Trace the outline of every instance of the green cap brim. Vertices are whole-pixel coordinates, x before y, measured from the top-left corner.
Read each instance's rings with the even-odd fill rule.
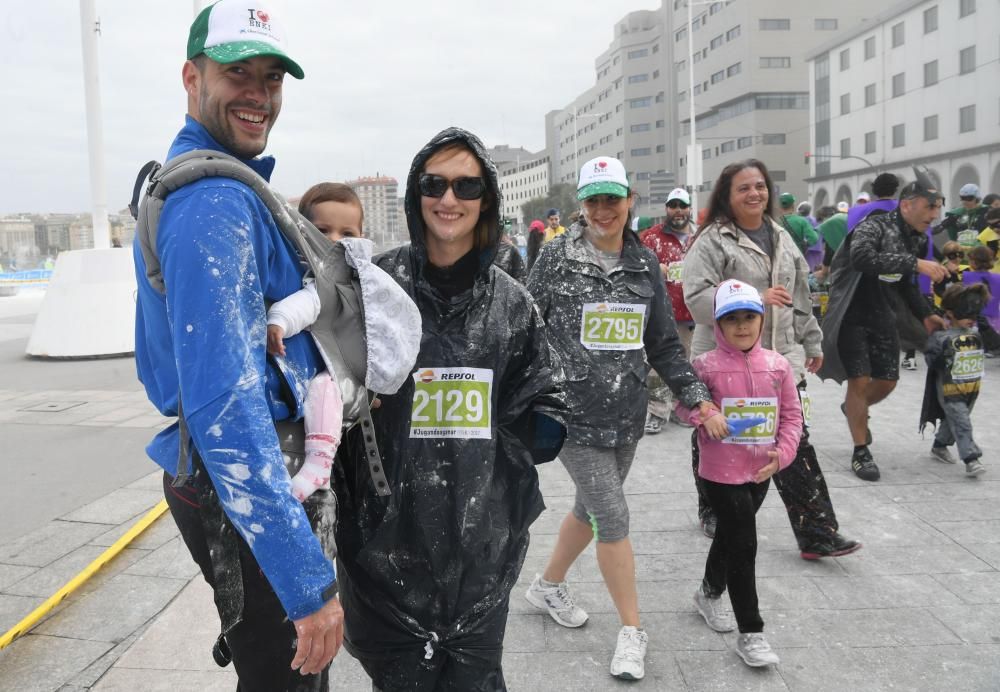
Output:
[[[596,182],[587,185],[578,190],[577,199],[581,200],[598,195],[610,195],[625,198],[629,196],[629,189],[621,184],[612,182]]]
[[[246,41],[223,44],[204,49],[204,54],[216,62],[223,64],[228,64],[260,56],[273,56],[281,59],[288,73],[297,79],[301,79],[305,76],[302,68],[282,51],[272,44],[258,41]]]

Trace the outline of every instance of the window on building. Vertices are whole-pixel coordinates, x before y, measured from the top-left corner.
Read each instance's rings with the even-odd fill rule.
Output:
[[[638,123],[630,126],[630,132],[634,133],[639,132],[644,132],[648,131],[652,128],[649,123]]]
[[[772,94],[761,94],[753,97],[753,105],[755,109],[762,110],[803,110],[809,108],[809,96],[805,93],[776,93]]]
[[[905,38],[905,27],[904,22],[899,22],[891,27],[891,44],[893,48],[903,45]]]
[[[840,71],[846,71],[850,66],[850,50],[851,49],[847,48],[840,51],[839,56]]]
[[[876,102],[876,86],[873,82],[873,84],[866,85],[865,90],[865,107],[873,106]]]
[[[976,106],[973,104],[959,109],[959,133],[973,132],[976,128]]]
[[[974,45],[961,50],[960,53],[960,74],[965,74],[975,71],[976,67],[976,46]]]
[[[616,133],[617,136],[622,136],[623,132],[623,128],[617,128]]]
[[[923,123],[923,127],[924,133],[923,137],[924,141],[930,141],[938,139],[938,115],[924,116]]]
[[[635,148],[631,149],[631,156],[635,157],[646,156],[651,155],[652,151],[650,147],[642,147],[640,148]]]
[[[898,124],[893,126],[892,127],[892,145],[894,149],[905,145],[905,124]]]
[[[685,90],[678,93],[678,97],[677,98],[678,102],[684,102],[687,98],[687,91]]]
[[[644,82],[648,81],[649,77],[648,73],[642,73],[628,76],[627,83],[637,83]]]
[[[837,31],[838,26],[838,20],[834,18],[816,18],[814,21],[814,26],[815,30]]]
[[[702,153],[703,160],[710,159],[712,155],[712,151],[711,147],[707,147],[703,148]]]
[[[902,97],[905,93],[905,73],[899,73],[892,76],[892,98]]]
[[[695,63],[699,63],[702,59],[702,53],[700,51],[693,53],[693,62]]]
[[[740,73],[741,71],[741,63],[735,63],[727,68],[726,73],[727,77],[731,77]]]
[[[762,143],[765,145],[784,145],[786,142],[786,135],[782,132],[777,134],[764,134],[762,137]]]
[[[876,150],[876,131],[870,131],[865,133],[864,137],[865,145],[865,153],[874,153]]]
[[[850,138],[845,138],[840,140],[840,154],[841,158],[851,157]]]
[[[659,44],[657,43],[652,46],[652,53],[654,53],[654,54],[659,52]]]
[[[731,152],[735,150],[735,140],[730,140],[721,144],[720,148],[722,153],[727,153]]]
[[[923,18],[924,32],[925,34],[933,32],[938,29],[938,8],[936,5],[927,9],[923,13]]]
[[[960,0],[959,7],[959,18],[964,17],[975,12],[976,10],[976,0]]]
[[[634,108],[647,107],[651,105],[653,101],[652,97],[642,97],[640,98],[629,99],[628,101],[630,108]]]
[[[665,97],[665,93],[663,91],[659,91],[661,92],[658,92],[655,98],[656,103],[661,103],[663,102]]]
[[[627,55],[628,59],[635,59],[645,57],[647,57],[649,53],[648,49],[643,48],[630,51],[628,51]]]
[[[660,72],[659,70],[654,70],[652,74],[653,79],[655,79],[659,78]]]
[[[701,94],[702,92],[702,86],[701,84],[697,84],[694,88],[694,95],[696,96]]]
[[[924,64],[923,68],[924,80],[924,86],[927,87],[936,84],[938,81],[938,61],[936,60]]]
[[[664,128],[665,126],[665,121],[663,120],[657,120],[655,123],[655,127],[659,129],[660,128]]]
[[[710,44],[710,49],[714,50],[720,47],[723,43],[723,36],[721,34],[711,39]]]
[[[712,74],[710,80],[711,83],[714,84],[721,82],[725,77],[725,73],[722,69]]]
[[[683,40],[687,35],[687,31],[686,27],[675,32],[675,42],[679,42]]]
[[[661,144],[656,146],[656,152],[659,153],[664,153],[665,151],[665,145]]]
[[[738,26],[733,27],[726,32],[726,41],[728,42],[733,40],[740,36],[741,32],[741,28],[739,24]]]
[[[753,142],[753,137],[740,137],[737,141],[737,147],[740,149],[748,148],[752,146]]]
[[[613,65],[615,65],[619,64],[620,60],[620,55],[616,55],[613,60]]]
[[[787,172],[784,170],[777,169],[772,169],[768,171],[773,182],[785,182],[787,179]]]
[[[616,105],[616,112],[621,112],[622,110],[622,104],[620,103]]]
[[[844,115],[850,113],[850,93],[840,95],[840,115]]]
[[[790,30],[790,19],[759,19],[759,30]]]
[[[759,57],[759,67],[763,69],[768,69],[791,68],[791,57]]]
[[[864,58],[866,61],[875,58],[875,37],[871,36],[864,41]]]

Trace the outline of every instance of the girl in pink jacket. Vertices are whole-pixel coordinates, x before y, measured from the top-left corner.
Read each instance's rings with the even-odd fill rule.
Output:
[[[734,630],[733,618],[721,608],[721,597],[727,587],[739,632],[736,651],[748,666],[763,666],[780,662],[764,637],[755,582],[756,534],[755,515],[767,493],[771,475],[791,464],[795,457],[803,422],[792,367],[780,353],[761,348],[760,339],[764,308],[758,291],[740,280],[728,280],[719,285],[715,297],[715,336],[717,347],[692,361],[697,375],[707,385],[721,412],[703,422],[699,413],[677,405],[677,414],[697,427],[693,454],[699,454],[699,473],[719,522],[707,559],[703,581],[693,598],[698,610],[712,630],[723,632]]]

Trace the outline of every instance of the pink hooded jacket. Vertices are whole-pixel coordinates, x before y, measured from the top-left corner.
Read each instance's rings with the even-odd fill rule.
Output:
[[[769,462],[767,451],[778,450],[779,469],[784,470],[795,459],[803,424],[803,419],[792,367],[785,357],[776,352],[761,347],[759,338],[747,353],[728,344],[716,322],[715,329],[716,348],[695,358],[692,364],[697,375],[708,387],[716,404],[722,409],[723,399],[734,399],[733,407],[751,400],[777,399],[775,438],[773,444],[739,444],[711,439],[703,428],[699,412],[677,405],[677,414],[697,426],[700,453],[699,474],[702,478],[718,483],[739,485],[752,482],[757,471]]]

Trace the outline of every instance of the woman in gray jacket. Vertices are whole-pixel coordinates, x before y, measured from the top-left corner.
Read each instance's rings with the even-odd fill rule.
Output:
[[[715,347],[713,305],[715,289],[725,279],[739,279],[752,285],[761,293],[766,309],[761,345],[785,355],[796,371],[805,422],[809,422],[805,375],[816,372],[822,364],[822,333],[812,311],[812,303],[808,283],[809,266],[790,235],[772,219],[774,189],[765,165],[754,158],[727,165],[713,187],[706,219],[693,239],[685,259],[683,271],[684,299],[696,323],[692,345],[692,358]],[[862,545],[841,535],[824,478],[814,450],[804,428],[796,460],[773,478],[786,507],[803,559],[845,555],[859,549]],[[714,534],[715,519],[694,471],[699,493],[699,516],[706,534]]]
[[[622,488],[643,431],[647,404],[646,379],[651,364],[685,407],[699,407],[708,427],[725,427],[708,392],[691,367],[679,338],[657,259],[630,229],[630,189],[623,165],[616,159],[598,156],[582,166],[578,188],[585,224],[574,224],[568,231],[544,246],[526,284],[544,317],[549,344],[566,373],[565,389],[570,412],[566,441],[559,456],[576,486],[576,504],[563,520],[554,551],[543,573],[536,576],[525,597],[564,627],[580,627],[587,621],[587,613],[573,603],[565,582],[567,571],[592,539],[597,541],[597,558],[605,583],[618,611],[622,626],[610,668],[611,674],[622,679],[642,679],[648,637],[640,625],[633,552],[629,537],[629,513]]]

